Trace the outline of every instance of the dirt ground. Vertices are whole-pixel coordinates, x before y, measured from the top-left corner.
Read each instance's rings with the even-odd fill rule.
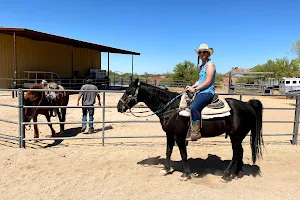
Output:
[[[225,183],[221,181],[222,173],[230,161],[232,154],[230,140],[223,137],[205,138],[189,144],[188,149],[189,160],[192,170],[199,173],[199,177],[183,182],[178,180],[182,172],[181,158],[176,146],[173,151],[172,160],[173,173],[166,176],[158,176],[165,159],[166,139],[159,123],[118,123],[114,122],[105,124],[105,136],[158,136],[162,138],[124,138],[119,139],[113,138],[105,139],[105,147],[101,143],[101,139],[92,139],[92,137],[102,136],[102,124],[95,124],[96,133],[89,135],[80,132],[80,124],[66,125],[66,131],[59,135],[72,138],[90,137],[90,140],[47,140],[36,142],[26,141],[27,149],[18,149],[18,142],[4,139],[0,139],[0,168],[1,172],[0,187],[1,199],[200,199],[235,199],[299,199],[300,193],[299,179],[300,153],[299,147],[290,145],[291,136],[267,136],[267,134],[291,134],[293,130],[293,123],[263,123],[263,130],[265,148],[263,158],[253,165],[251,161],[251,151],[248,137],[243,141],[244,153],[244,177]],[[281,97],[262,97],[244,96],[242,100],[246,101],[253,97],[261,100],[265,108],[271,108],[278,107],[295,108],[295,100]],[[294,120],[294,110],[264,110],[263,120]],[[105,120],[109,121],[126,120],[138,120],[133,115],[117,113],[116,108],[105,108]],[[1,130],[1,135],[18,137],[18,125],[0,122]],[[18,115],[17,108],[1,107],[1,119],[17,121]],[[67,109],[67,122],[81,122],[81,109]],[[106,105],[115,106],[122,94],[118,93],[106,93]],[[17,105],[17,99],[12,99],[8,93],[0,92],[0,103]],[[49,137],[51,131],[47,125],[39,125],[40,137]],[[99,107],[95,112],[95,121],[102,121],[102,111]],[[156,116],[137,118],[143,121],[152,120],[159,120]],[[76,95],[72,95],[68,105],[76,105]],[[27,138],[33,138],[33,128],[25,133]],[[38,121],[46,121],[44,116],[39,116]],[[55,130],[59,132],[59,125],[54,125]],[[51,121],[59,121],[53,117]],[[238,99],[240,96],[231,96]],[[137,111],[142,109],[133,109]]]

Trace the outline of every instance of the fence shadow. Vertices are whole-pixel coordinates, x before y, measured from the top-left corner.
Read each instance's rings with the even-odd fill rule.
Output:
[[[65,131],[58,133],[58,136],[61,137],[74,137],[78,135],[81,131],[81,127],[77,127],[73,128],[67,129]],[[45,146],[44,148],[47,148],[52,147],[58,145],[63,142],[63,139],[56,139],[58,140],[54,140],[54,142]]]
[[[81,127],[78,127],[74,128],[66,129],[65,131],[58,133],[58,137],[76,137],[80,132],[81,134]],[[59,139],[59,138],[55,140],[54,141],[54,142],[45,146],[44,148],[47,148],[55,146],[61,144],[63,141],[63,139]],[[110,125],[109,125],[105,127],[104,126],[104,130],[109,130],[114,128]],[[95,133],[99,132],[103,130],[102,128],[98,128],[100,129],[95,129],[94,132]],[[88,134],[86,135],[90,135],[92,134]],[[82,133],[85,134],[87,133]]]
[[[209,156],[205,159],[199,158],[190,158],[188,161],[190,165],[192,173],[196,173],[199,175],[196,177],[200,178],[204,177],[210,174],[217,176],[222,176],[226,168],[229,164],[231,160],[223,160],[218,156],[210,154],[207,155]],[[160,156],[156,156],[158,157],[153,157],[145,159],[137,163],[137,164],[145,166],[149,166],[164,165],[165,161],[165,159],[164,158],[160,158]],[[244,164],[243,169],[243,174],[244,176],[248,176],[252,175],[253,177],[260,176],[260,167],[256,165],[254,165]],[[181,161],[171,161],[171,167],[175,170],[173,171],[183,172],[182,163]],[[234,172],[236,168],[236,164],[232,169],[232,172]]]

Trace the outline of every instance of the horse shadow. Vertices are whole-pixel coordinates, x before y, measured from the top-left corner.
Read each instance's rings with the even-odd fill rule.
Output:
[[[81,127],[75,127],[77,128],[73,128],[67,129],[64,131],[58,133],[58,137],[76,137],[80,132],[81,134]],[[47,148],[59,145],[60,144],[63,142],[63,139],[55,139],[53,143],[47,145],[43,148]],[[105,127],[104,126],[104,130],[109,130],[114,128],[110,125]],[[100,129],[95,129],[94,132],[95,133],[99,132],[103,130],[102,128],[98,128]],[[90,135],[92,134],[82,133],[85,134]]]
[[[217,176],[223,176],[224,172],[226,168],[229,164],[231,160],[223,160],[218,156],[210,154],[207,155],[209,156],[205,159],[199,158],[192,158],[188,159],[189,165],[190,163],[192,173],[197,174],[196,178],[202,178],[210,174]],[[137,163],[137,164],[145,166],[165,165],[165,160],[164,158],[160,158],[160,156],[156,156],[158,157],[153,157],[145,159]],[[252,175],[253,177],[260,176],[260,167],[256,165],[243,164],[243,176],[248,176]],[[172,172],[177,171],[183,173],[182,161],[171,161],[171,167],[175,170]],[[236,164],[232,169],[232,172],[234,172],[236,168]],[[235,179],[235,176],[231,177]]]

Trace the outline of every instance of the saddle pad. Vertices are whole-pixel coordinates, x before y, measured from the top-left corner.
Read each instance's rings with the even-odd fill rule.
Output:
[[[202,119],[210,119],[218,117],[224,117],[232,115],[229,113],[231,112],[227,112],[219,114],[215,114],[203,115],[202,113]]]
[[[208,115],[223,114],[229,112],[231,109],[225,99],[221,98],[218,99],[223,102],[221,103],[225,105],[220,108],[213,108],[209,106],[207,106],[203,109],[201,113],[203,114],[201,115]]]

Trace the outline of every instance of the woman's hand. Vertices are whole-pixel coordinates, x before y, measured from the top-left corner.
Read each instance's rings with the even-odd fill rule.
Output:
[[[194,87],[190,87],[188,90],[193,93],[196,91]]]
[[[196,91],[194,87],[192,86],[186,86],[186,90],[187,90],[194,93]]]
[[[193,87],[191,86],[186,86],[185,90],[188,90]]]

